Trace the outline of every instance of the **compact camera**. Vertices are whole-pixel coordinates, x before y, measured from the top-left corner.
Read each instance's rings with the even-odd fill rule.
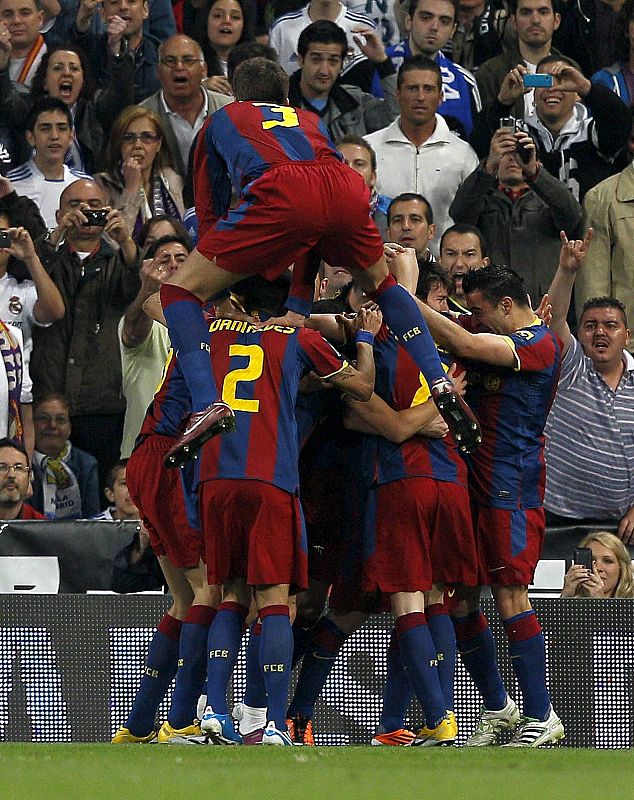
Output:
[[[86,218],[85,226],[95,226],[102,227],[106,226],[108,213],[107,209],[100,209],[96,210],[85,210],[82,212]]]
[[[545,73],[536,73],[534,74],[525,74],[523,80],[525,88],[552,88],[553,84],[553,75]]]
[[[11,235],[8,231],[4,229],[0,229],[0,249],[8,249],[12,243],[12,239]]]
[[[518,131],[525,132],[523,121],[519,120],[512,116],[502,117],[499,120],[499,128],[513,134]],[[517,143],[516,150],[522,161],[526,164],[530,161],[531,155],[530,150]]]

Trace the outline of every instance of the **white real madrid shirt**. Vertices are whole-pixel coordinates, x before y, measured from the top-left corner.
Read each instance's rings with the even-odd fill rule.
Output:
[[[10,325],[12,330],[17,329],[21,331],[23,358],[23,384],[30,383],[29,365],[32,348],[32,329],[35,324],[41,327],[49,327],[51,323],[39,323],[34,316],[34,307],[38,299],[37,291],[34,282],[29,279],[19,282],[12,275],[6,274],[0,278],[0,318],[5,324]]]

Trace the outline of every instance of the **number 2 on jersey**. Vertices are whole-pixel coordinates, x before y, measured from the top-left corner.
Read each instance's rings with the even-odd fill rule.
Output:
[[[222,400],[228,404],[234,411],[243,411],[256,414],[259,410],[259,400],[241,398],[237,396],[239,383],[255,382],[262,375],[264,363],[264,353],[260,345],[246,345],[234,344],[229,346],[229,356],[247,357],[248,361],[246,366],[231,370],[225,377],[222,389]]]
[[[300,123],[296,112],[293,108],[288,106],[272,105],[261,103],[253,103],[255,105],[263,108],[263,113],[265,117],[272,115],[262,123],[262,129],[267,130],[277,127],[283,127],[287,128],[294,127],[298,127]],[[275,115],[281,115],[281,119],[278,119]]]

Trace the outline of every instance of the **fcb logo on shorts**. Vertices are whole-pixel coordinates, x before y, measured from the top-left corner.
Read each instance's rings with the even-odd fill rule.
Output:
[[[20,315],[23,309],[23,306],[19,297],[13,295],[9,300],[9,310],[11,314],[16,315]]]

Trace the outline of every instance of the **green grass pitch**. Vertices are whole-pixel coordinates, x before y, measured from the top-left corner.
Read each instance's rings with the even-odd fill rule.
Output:
[[[141,745],[0,743],[0,800],[187,800],[191,798],[217,800],[331,800],[408,800],[501,800],[629,800],[634,797],[634,758],[629,751],[598,751],[561,748],[537,751],[346,747],[291,748],[259,747],[247,748]]]

